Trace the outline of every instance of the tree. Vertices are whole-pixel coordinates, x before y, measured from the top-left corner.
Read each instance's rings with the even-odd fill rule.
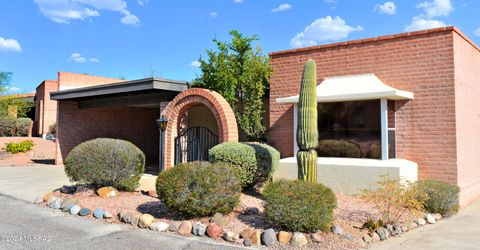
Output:
[[[8,89],[9,81],[10,83],[12,73],[10,72],[1,72],[0,70],[0,94],[2,94]]]
[[[262,122],[264,113],[263,102],[269,83],[269,78],[271,71],[268,58],[259,46],[253,47],[252,43],[258,40],[257,36],[245,37],[238,31],[232,29],[229,33],[232,38],[230,42],[223,42],[213,38],[213,41],[217,46],[216,50],[206,50],[207,58],[205,61],[201,56],[199,60],[200,64],[201,75],[193,81],[192,86],[210,89],[219,92],[228,102],[232,108],[235,114],[239,128],[243,131],[250,141],[258,141],[265,137],[266,127]]]
[[[24,100],[24,99],[12,97],[10,96],[6,96],[6,92],[8,89],[12,74],[11,72],[0,72],[0,118],[5,117],[9,115],[8,106],[12,106],[16,107],[17,115],[19,117],[26,117],[27,112],[33,107],[33,104]]]

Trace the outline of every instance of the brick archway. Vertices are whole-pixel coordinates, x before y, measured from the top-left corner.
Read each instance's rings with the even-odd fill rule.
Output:
[[[167,118],[168,122],[165,134],[165,169],[171,168],[174,164],[174,139],[177,135],[178,131],[178,120],[181,114],[182,114],[195,104],[204,104],[214,115],[218,126],[219,142],[238,142],[238,130],[236,120],[233,111],[225,98],[215,91],[199,88],[191,88],[180,93],[170,102],[162,112],[161,115]]]

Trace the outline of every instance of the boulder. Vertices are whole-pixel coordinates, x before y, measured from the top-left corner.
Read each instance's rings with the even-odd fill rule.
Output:
[[[169,224],[168,224],[164,222],[155,222],[149,225],[149,229],[156,232],[162,232],[166,231],[169,227]]]
[[[234,242],[238,237],[237,235],[236,237],[236,234],[230,231],[225,231],[223,234],[223,239],[226,241],[230,242]]]
[[[77,215],[81,209],[81,207],[77,205],[75,205],[71,207],[69,211],[70,214],[73,215]]]
[[[434,215],[430,214],[428,214],[425,216],[425,220],[430,224],[435,224],[436,222]]]
[[[210,220],[211,223],[214,223],[222,227],[226,226],[225,225],[225,220],[222,214],[217,212],[218,213],[215,213],[213,217]]]
[[[78,215],[83,216],[87,216],[91,214],[91,210],[87,208],[81,208],[79,212],[78,211]]]
[[[278,241],[283,244],[289,244],[291,239],[293,235],[292,233],[284,231],[280,231],[278,234]]]
[[[94,208],[93,215],[96,219],[103,219],[105,211],[104,210],[100,208],[96,208],[95,210]]]
[[[307,239],[305,235],[305,234],[299,232],[295,232],[293,235],[291,242],[291,244],[297,247],[301,247],[307,245],[308,243]]]
[[[268,247],[274,245],[277,241],[276,232],[271,227],[263,232],[261,236],[261,240],[262,244]]]
[[[184,236],[190,236],[192,231],[192,227],[193,227],[191,222],[189,221],[183,221],[180,225],[177,231],[180,234]]]
[[[96,192],[99,197],[104,198],[114,197],[118,195],[118,190],[110,186],[106,187],[103,187],[98,189]]]
[[[216,239],[220,238],[223,234],[223,230],[218,224],[214,223],[210,223],[207,228],[206,232],[209,237],[215,239]]]
[[[192,233],[197,236],[204,236],[206,232],[207,226],[200,222],[196,222],[193,227],[192,229]]]
[[[332,233],[336,234],[337,235],[342,235],[343,233],[343,229],[340,227],[336,225],[333,225],[331,228]]]
[[[142,214],[139,220],[138,226],[141,228],[146,228],[148,227],[155,222],[155,218],[152,215],[148,214]]]

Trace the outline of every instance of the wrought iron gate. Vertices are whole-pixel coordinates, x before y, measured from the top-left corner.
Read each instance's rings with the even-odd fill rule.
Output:
[[[204,161],[208,160],[208,150],[214,146],[218,144],[218,136],[206,127],[199,126],[195,126],[189,128],[181,134],[175,138],[175,153],[174,155],[175,159],[174,163],[176,164],[185,162],[196,161]]]

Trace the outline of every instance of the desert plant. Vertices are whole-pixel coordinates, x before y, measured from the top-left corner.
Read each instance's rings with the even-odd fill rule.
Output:
[[[381,213],[381,220],[389,224],[398,224],[399,221],[403,216],[407,215],[409,220],[411,220],[422,212],[423,212],[423,207],[418,198],[425,196],[425,193],[420,190],[414,185],[407,181],[402,181],[398,179],[391,179],[385,176],[378,183],[377,189],[369,190],[364,190],[362,197],[364,199],[368,202],[372,202]]]
[[[317,154],[316,149],[318,145],[317,109],[316,88],[316,65],[314,60],[310,59],[304,64],[303,71],[298,107],[298,125],[296,137],[299,149],[297,153],[297,160],[299,168],[299,179],[316,183]]]
[[[423,204],[426,211],[432,213],[439,213],[445,216],[449,216],[457,212],[459,208],[459,196],[460,188],[456,185],[450,184],[446,182],[435,180],[421,180],[417,182],[418,189],[426,193],[426,196],[418,198]]]
[[[16,121],[16,125],[15,134],[18,136],[28,136],[33,124],[33,121],[29,118],[18,118]]]
[[[30,151],[34,145],[33,141],[29,140],[25,140],[25,141],[18,142],[14,142],[6,143],[6,147],[5,150],[13,154]]]
[[[13,136],[15,132],[15,124],[16,122],[14,118],[6,117],[0,117],[0,136]]]
[[[221,163],[197,162],[190,162],[188,163],[180,164],[159,174],[156,185],[157,192],[160,199],[172,210],[187,216],[204,216],[211,215],[217,212],[224,214],[231,212],[235,207],[238,204],[241,190],[241,183],[236,176],[233,168]]]
[[[306,232],[313,232],[317,230],[328,230],[334,218],[333,212],[337,204],[335,195],[331,189],[321,184],[308,182],[301,180],[280,180],[266,184],[263,194],[266,200],[265,211],[266,219],[271,223],[287,230]]]
[[[362,153],[360,148],[357,144],[344,140],[320,140],[317,150],[319,156],[324,157],[334,157],[355,158],[362,158]]]
[[[65,167],[65,171],[70,180],[74,182],[91,185],[95,187],[112,186],[120,190],[131,191],[135,190],[139,186],[139,181],[144,171],[145,161],[145,157],[143,153],[140,149],[130,142],[118,139],[102,138],[98,138],[81,143],[71,150],[64,163]]]

